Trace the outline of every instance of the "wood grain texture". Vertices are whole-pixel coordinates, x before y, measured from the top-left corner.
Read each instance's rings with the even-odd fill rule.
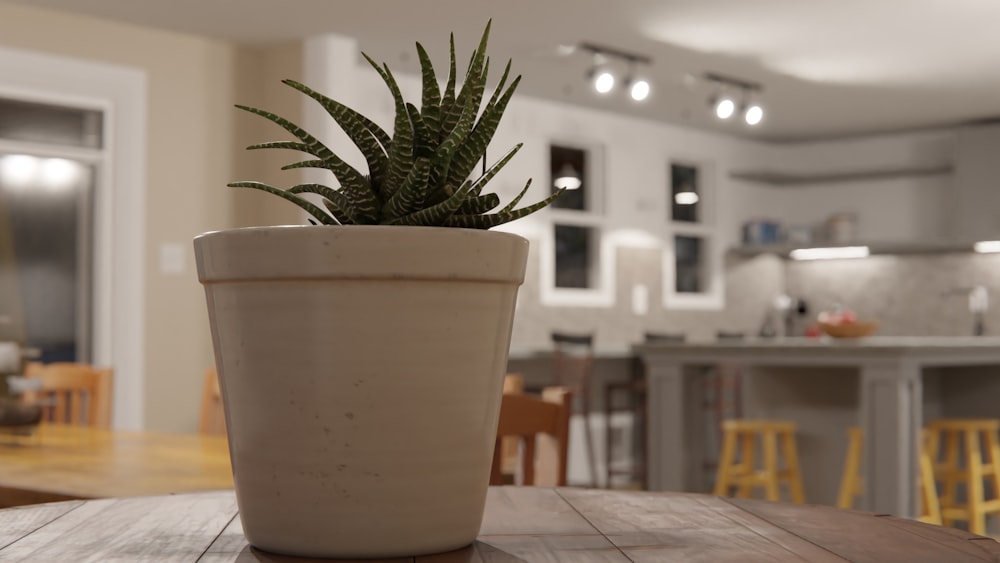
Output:
[[[477,541],[462,550],[420,557],[373,560],[388,563],[643,562],[647,561],[776,562],[917,562],[928,561],[956,563],[1000,560],[1000,544],[989,538],[907,520],[821,506],[807,506],[689,494],[633,492],[533,487],[491,487],[483,525]],[[306,563],[320,559],[284,557],[250,548],[243,535],[232,490],[167,496],[74,501],[0,510],[0,560],[55,561],[153,561]]]
[[[120,432],[80,426],[46,425],[41,426],[34,435],[25,437],[3,436],[0,440],[0,506],[13,506],[34,502],[88,498],[120,497],[233,488],[226,437],[138,432]]]

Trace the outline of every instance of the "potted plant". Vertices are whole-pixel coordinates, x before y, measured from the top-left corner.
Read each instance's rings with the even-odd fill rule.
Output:
[[[528,241],[516,235],[485,230],[544,208],[560,191],[531,206],[515,208],[531,182],[506,206],[483,188],[522,146],[515,146],[487,168],[485,152],[520,77],[507,84],[510,62],[485,106],[488,24],[471,59],[463,84],[457,84],[454,36],[447,82],[442,93],[428,53],[417,43],[422,72],[421,108],[405,101],[390,69],[365,56],[389,88],[396,105],[392,136],[363,115],[297,82],[283,82],[319,102],[358,147],[367,161],[367,175],[353,168],[302,128],[266,110],[237,106],[280,125],[296,139],[252,145],[249,149],[291,149],[311,156],[283,168],[317,167],[330,171],[339,187],[302,183],[286,190],[258,182],[235,182],[229,186],[263,190],[297,204],[311,215],[314,225],[235,229],[203,234],[194,239],[199,279],[205,286],[218,372],[224,401],[236,492],[244,530],[250,544],[267,551],[314,557],[391,557],[448,551],[471,543],[479,531],[484,506],[517,290],[524,278]]]

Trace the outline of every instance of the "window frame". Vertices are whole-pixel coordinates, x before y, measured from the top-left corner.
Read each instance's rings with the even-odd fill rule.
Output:
[[[612,307],[614,303],[614,253],[607,235],[607,193],[605,177],[605,148],[601,143],[550,137],[545,146],[546,177],[551,190],[551,146],[557,146],[582,150],[586,153],[584,176],[588,181],[587,189],[586,210],[579,210],[549,207],[544,211],[547,217],[546,228],[540,243],[540,255],[542,262],[540,272],[540,301],[545,306],[558,306]],[[595,286],[587,288],[570,288],[556,287],[556,253],[555,234],[556,226],[573,226],[593,229],[593,245],[591,249],[591,280]]]
[[[662,192],[665,196],[662,265],[662,295],[664,308],[676,310],[721,310],[724,306],[723,253],[724,249],[717,219],[717,173],[715,164],[711,159],[671,156],[666,159],[666,177]],[[676,292],[676,261],[675,236],[697,237],[702,240],[702,255],[705,284],[704,291],[696,293]],[[672,168],[675,164],[697,169],[699,202],[698,222],[673,221],[673,203]]]

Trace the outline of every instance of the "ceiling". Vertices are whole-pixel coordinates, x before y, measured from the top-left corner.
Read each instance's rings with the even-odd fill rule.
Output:
[[[1000,117],[1000,1],[979,0],[372,0],[354,2],[326,0],[2,0],[7,3],[33,5],[251,44],[271,44],[327,31],[357,37],[361,49],[400,72],[418,69],[412,41],[419,40],[441,66],[447,59],[447,34],[454,30],[460,59],[466,59],[488,18],[494,20],[489,52],[497,63],[513,57],[515,71],[523,75],[520,93],[652,119],[770,141],[795,141],[939,127]],[[630,102],[622,91],[599,97],[584,79],[593,57],[576,47],[583,41],[649,57],[654,94],[642,104]],[[702,76],[712,71],[762,85],[760,99],[766,110],[765,122],[753,129],[735,121],[721,123],[710,115],[707,101],[712,89]]]

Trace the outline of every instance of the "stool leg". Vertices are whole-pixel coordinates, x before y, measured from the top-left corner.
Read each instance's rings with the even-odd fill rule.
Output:
[[[612,425],[611,423],[613,411],[611,404],[614,398],[613,388],[607,387],[604,390],[605,422],[605,479],[604,488],[608,489],[612,488]]]
[[[919,465],[920,475],[919,483],[921,506],[919,521],[932,524],[941,525],[941,514],[933,468],[932,454],[935,450],[931,446],[931,438],[932,434],[925,430],[920,435]]]
[[[995,432],[989,431],[984,432],[985,440],[985,446],[989,455],[989,462],[992,472],[990,480],[993,491],[993,499],[1000,499],[1000,440]]]
[[[778,484],[778,475],[779,471],[778,462],[778,456],[777,437],[775,431],[766,431],[763,437],[764,468],[765,474],[765,483],[766,499],[770,501],[776,501],[780,500]]]
[[[860,489],[860,482],[859,478],[861,450],[863,446],[863,439],[860,428],[851,428],[849,431],[849,442],[841,482],[838,498],[837,507],[844,509],[849,509],[853,507],[853,500]]]
[[[942,431],[944,438],[944,461],[938,474],[943,482],[943,494],[940,498],[941,508],[951,508],[957,505],[957,487],[958,481],[956,474],[959,469],[959,435],[957,431]],[[942,512],[942,519],[943,525],[951,527],[954,523],[954,519],[948,513]]]
[[[981,448],[978,432],[969,430],[966,434],[966,442],[968,465],[967,471],[968,477],[968,517],[969,529],[973,534],[985,535],[985,511],[983,505],[985,499],[983,490],[984,482]]]
[[[714,494],[718,496],[727,496],[730,483],[732,468],[735,460],[736,444],[736,438],[735,433],[728,431],[724,433],[723,440],[722,450],[718,464],[717,475],[714,490]]]
[[[805,504],[805,497],[796,445],[795,440],[795,436],[789,432],[784,434],[783,438],[787,467],[787,473],[790,485],[792,500],[796,503]]]
[[[740,498],[751,498],[752,485],[751,480],[756,470],[755,456],[756,452],[754,434],[750,433],[744,433],[742,443],[742,458],[740,472],[741,478],[737,496]]]

